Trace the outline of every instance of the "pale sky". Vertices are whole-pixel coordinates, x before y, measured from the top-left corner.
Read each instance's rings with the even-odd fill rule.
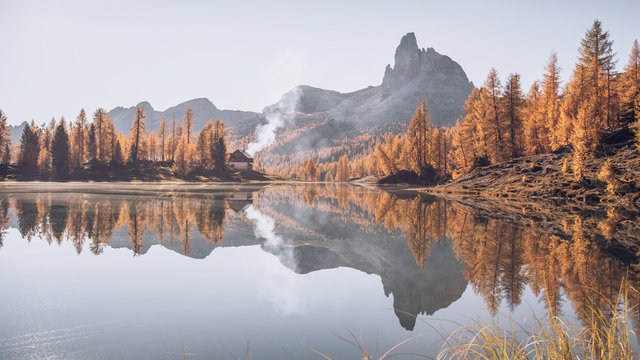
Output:
[[[415,32],[420,47],[431,47],[458,62],[476,86],[482,84],[491,67],[495,67],[503,81],[510,72],[521,73],[525,92],[534,80],[540,78],[551,50],[557,51],[565,82],[575,64],[580,40],[597,17],[610,32],[620,67],[626,65],[633,40],[640,37],[640,1],[408,1],[302,1],[130,1],[0,0],[0,107],[13,125],[33,119],[39,123],[63,116],[68,120],[74,119],[82,107],[90,114],[98,107],[132,106],[146,99],[159,111],[195,97],[207,97],[221,109],[261,111],[264,106],[276,102],[283,93],[300,84],[346,92],[381,83],[386,64],[392,63],[395,49],[404,33]]]

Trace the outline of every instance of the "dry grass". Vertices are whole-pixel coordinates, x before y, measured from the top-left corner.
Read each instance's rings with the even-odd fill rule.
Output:
[[[574,359],[612,360],[625,359],[634,359],[635,355],[631,347],[626,291],[620,302],[607,304],[606,309],[595,305],[589,307],[591,316],[582,326],[562,320],[559,316],[551,315],[545,322],[536,317],[533,326],[517,325],[510,321],[508,330],[496,323],[478,323],[473,326],[460,329],[449,337],[449,341],[455,341],[456,345],[444,347],[436,359],[441,360],[462,360],[471,359],[494,360],[508,359],[513,360]]]

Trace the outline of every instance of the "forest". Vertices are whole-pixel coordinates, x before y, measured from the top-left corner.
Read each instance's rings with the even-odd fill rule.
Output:
[[[116,131],[112,120],[104,109],[97,109],[93,115],[93,121],[89,122],[85,110],[81,109],[74,123],[67,123],[63,117],[58,122],[53,118],[47,126],[37,126],[33,121],[25,126],[19,144],[12,148],[7,125],[7,118],[0,109],[0,141],[3,178],[14,177],[20,180],[96,180],[122,179],[118,173],[125,169],[129,169],[144,180],[150,177],[150,170],[164,170],[165,178],[188,178],[196,175],[225,176],[229,171],[226,165],[227,148],[225,124],[221,120],[209,121],[201,132],[194,132],[194,114],[192,108],[187,108],[182,123],[177,125],[175,118],[168,124],[164,117],[159,128],[150,132],[146,130],[144,109],[138,106],[128,136]],[[156,176],[164,175],[155,171]]]
[[[568,82],[563,85],[556,53],[551,53],[541,80],[536,81],[526,93],[522,90],[519,73],[509,74],[503,84],[496,70],[492,68],[481,87],[473,90],[464,105],[465,116],[460,117],[453,128],[432,126],[426,99],[418,106],[405,133],[399,134],[390,132],[383,136],[385,141],[376,143],[371,151],[349,159],[344,155],[337,161],[318,163],[310,155],[302,165],[278,169],[282,175],[311,180],[339,181],[371,175],[381,178],[406,170],[421,175],[427,172],[437,172],[436,179],[458,178],[479,167],[495,164],[521,157],[570,149],[573,156],[563,164],[564,171],[572,173],[578,182],[584,178],[585,161],[601,155],[599,145],[604,135],[613,130],[623,127],[636,129],[637,143],[640,138],[638,119],[640,111],[640,51],[637,39],[633,44],[628,61],[622,71],[616,71],[616,55],[613,51],[611,36],[596,19],[584,36],[578,48],[578,60]]]

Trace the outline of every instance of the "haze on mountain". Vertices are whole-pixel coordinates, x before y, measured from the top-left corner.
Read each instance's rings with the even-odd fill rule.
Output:
[[[414,33],[407,33],[401,40],[395,52],[395,64],[386,66],[381,84],[349,93],[327,90],[305,85],[300,85],[281,97],[286,100],[294,91],[300,94],[295,111],[295,123],[280,130],[279,136],[288,131],[287,141],[278,143],[270,148],[269,152],[284,154],[296,152],[302,149],[316,150],[334,146],[340,141],[357,135],[366,128],[386,131],[396,124],[408,124],[415,109],[424,97],[427,102],[434,125],[452,126],[463,113],[462,107],[473,86],[461,66],[449,57],[438,53],[433,48],[419,49]],[[163,111],[155,110],[150,103],[143,101],[137,105],[145,108],[147,127],[150,131],[157,128],[163,115],[169,124],[174,116],[178,125],[182,121],[186,108],[190,107],[194,110],[195,118],[194,126],[196,131],[202,129],[208,120],[221,119],[226,125],[233,140],[251,135],[257,125],[265,122],[265,114],[281,107],[280,103],[264,107],[262,114],[246,111],[220,110],[205,97],[187,101]],[[135,111],[133,107],[116,107],[109,112],[118,131],[128,132]]]

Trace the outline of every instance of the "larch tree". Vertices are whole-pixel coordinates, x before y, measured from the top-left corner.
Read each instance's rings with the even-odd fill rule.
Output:
[[[61,180],[66,179],[69,173],[69,167],[70,161],[69,157],[70,153],[69,148],[69,138],[65,127],[63,123],[61,123],[56,128],[51,146],[51,155],[52,167],[55,178]]]
[[[211,128],[207,129],[206,127],[198,134],[195,147],[196,148],[197,160],[199,167],[205,168],[209,158],[208,154],[209,146],[208,142],[210,141],[211,135]]]
[[[305,175],[306,180],[315,181],[318,177],[318,173],[317,168],[313,159],[309,158],[305,161],[304,166]]]
[[[194,113],[192,108],[188,107],[187,106],[185,113],[182,126],[186,135],[187,143],[189,144],[193,143],[193,139],[194,135],[193,131],[194,127]]]
[[[161,161],[164,162],[165,160],[166,143],[167,139],[167,128],[166,119],[164,115],[163,116],[161,122],[158,129],[158,143],[161,156]]]
[[[509,136],[509,143],[510,155],[512,158],[520,156],[523,152],[523,123],[522,112],[524,105],[523,96],[520,83],[520,74],[511,74],[509,77],[504,89],[504,95],[502,99],[503,109]]]
[[[545,72],[542,82],[542,111],[543,119],[546,130],[541,136],[544,151],[555,150],[568,143],[568,135],[561,127],[559,123],[560,117],[560,107],[561,103],[560,90],[560,73],[561,69],[558,65],[557,53],[552,52],[545,68]]]
[[[611,118],[610,105],[612,95],[610,89],[610,85],[611,73],[615,65],[615,55],[613,51],[613,42],[609,37],[609,31],[603,31],[600,20],[595,20],[591,28],[586,32],[585,37],[581,40],[581,44],[579,50],[579,66],[582,66],[586,72],[586,96],[583,101],[593,101],[593,104],[587,106],[593,108],[594,117],[591,121],[595,122],[594,125],[600,130],[613,124],[613,119]]]
[[[523,110],[524,117],[523,130],[525,154],[532,155],[544,153],[548,150],[548,124],[545,120],[545,108],[543,105],[545,100],[540,91],[540,86],[538,80],[532,84],[530,91],[529,90],[525,102],[525,106]]]
[[[337,165],[335,180],[336,181],[340,182],[341,181],[347,181],[349,178],[350,174],[349,163],[348,159],[346,155],[342,155],[339,159]]]
[[[106,110],[102,108],[98,108],[94,113],[93,118],[94,130],[96,135],[97,155],[97,159],[100,161],[106,161],[105,153],[108,146],[108,142],[104,135],[105,123],[107,116]]]
[[[429,143],[428,139],[431,137],[432,128],[430,115],[424,98],[420,105],[417,107],[409,125],[408,130],[409,141],[412,147],[412,152],[411,161],[414,171],[421,173],[423,168],[426,166],[429,161],[429,151],[428,147]]]
[[[9,164],[11,158],[9,149],[11,144],[10,131],[7,124],[7,117],[5,113],[0,109],[0,162],[5,165]]]
[[[633,44],[628,63],[625,67],[620,79],[621,120],[627,123],[631,123],[637,119],[635,111],[635,101],[640,94],[640,50],[637,39]]]
[[[486,130],[490,141],[487,142],[490,157],[494,163],[505,159],[505,147],[504,125],[500,118],[502,118],[499,104],[502,93],[502,86],[495,68],[492,68],[483,85],[483,90],[481,100],[482,104],[486,110],[486,120],[481,122],[487,124]]]
[[[129,161],[134,162],[142,159],[144,151],[143,147],[145,138],[147,133],[144,120],[146,116],[142,107],[136,107],[136,113],[134,117],[130,131],[130,144]]]
[[[71,137],[71,166],[75,169],[80,169],[85,160],[85,143],[86,139],[87,119],[86,113],[84,109],[81,109],[79,114],[76,119],[76,121],[72,128]],[[56,132],[57,134],[57,127]]]
[[[174,157],[174,168],[177,173],[182,176],[187,176],[191,172],[193,164],[193,152],[192,145],[187,142],[187,138],[186,133],[183,133],[178,144]]]
[[[157,158],[157,141],[156,132],[152,130],[149,134],[147,142],[148,152],[148,160],[156,162]]]

